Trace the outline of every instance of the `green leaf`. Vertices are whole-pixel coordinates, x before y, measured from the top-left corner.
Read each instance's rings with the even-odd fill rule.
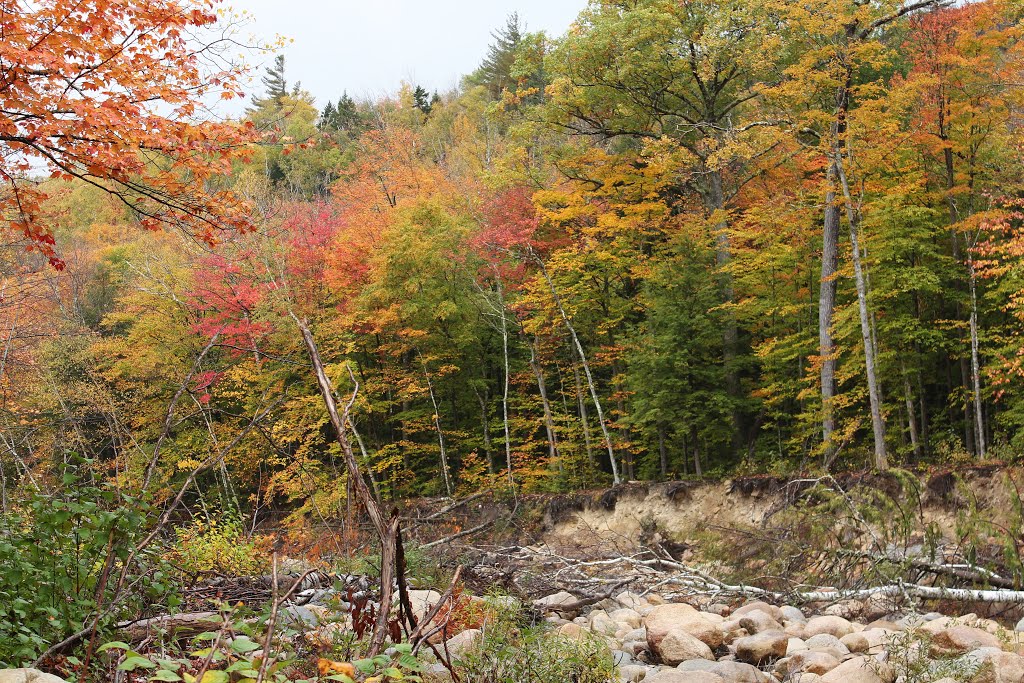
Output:
[[[143,657],[134,655],[126,658],[117,668],[119,670],[132,671],[138,668],[156,668],[157,665]]]
[[[215,670],[217,671],[207,671],[203,676],[199,683],[229,683],[229,675],[223,671]]]
[[[325,677],[325,680],[340,681],[347,683],[356,683],[353,679],[348,676],[344,674],[334,674]]]
[[[351,662],[357,670],[363,673],[372,673],[376,669],[376,665],[374,661],[370,659],[359,659]]]
[[[99,647],[96,651],[97,653],[101,653],[114,648],[126,650],[130,650],[132,648],[129,644],[119,641],[112,641],[114,642],[109,642]]]
[[[259,649],[261,646],[249,639],[244,637],[234,639],[229,646],[235,653],[244,654]]]
[[[154,681],[183,681],[182,677],[173,671],[162,669],[156,672],[149,680]]]

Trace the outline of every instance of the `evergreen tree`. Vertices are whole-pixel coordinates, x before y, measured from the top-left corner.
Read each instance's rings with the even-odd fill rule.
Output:
[[[492,97],[498,98],[504,90],[512,87],[515,83],[512,71],[517,51],[524,40],[524,35],[518,14],[513,12],[507,19],[505,27],[491,33],[495,41],[488,47],[488,53],[471,80],[486,86]]]
[[[253,105],[248,111],[251,113],[256,110],[272,105],[279,105],[288,94],[288,86],[285,74],[285,59],[283,55],[276,55],[273,65],[266,68],[265,73],[261,80],[265,90],[263,98],[254,98]],[[298,93],[299,84],[297,83],[295,92]]]
[[[413,93],[414,107],[422,111],[425,115],[429,115],[433,107],[433,103],[427,90],[426,90],[421,86],[416,86]]]

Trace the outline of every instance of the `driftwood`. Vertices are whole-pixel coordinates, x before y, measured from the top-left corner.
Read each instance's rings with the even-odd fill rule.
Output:
[[[485,529],[493,524],[493,520],[489,520],[469,529],[420,545],[420,549],[426,549],[451,542],[458,539],[474,534]]]
[[[578,611],[585,607],[592,605],[612,597],[619,589],[631,583],[634,579],[628,578],[614,584],[597,594],[576,600],[575,602],[550,605],[539,605],[536,600],[533,607],[548,612],[569,613]]]
[[[218,630],[224,624],[221,615],[215,612],[193,612],[170,615],[165,615],[133,622],[128,622],[119,625],[120,638],[130,643],[140,642],[156,633],[167,633],[176,638],[189,638],[204,632]]]
[[[433,513],[421,518],[403,518],[407,521],[411,522],[414,526],[428,522],[436,521],[443,518],[446,514],[461,507],[473,501],[493,492],[489,489],[471,495],[461,500],[456,501]]]
[[[728,583],[697,567],[657,556],[648,550],[635,555],[609,557],[587,560],[565,557],[544,548],[513,547],[499,550],[491,554],[504,557],[506,565],[513,566],[520,582],[530,578],[543,579],[541,591],[559,587],[573,587],[584,592],[598,590],[609,585],[608,577],[613,576],[618,584],[570,605],[553,605],[544,609],[554,612],[572,611],[600,601],[606,593],[608,598],[626,582],[635,583],[641,596],[658,590],[671,597],[682,598],[696,596],[746,597],[787,604],[825,603],[883,597],[923,600],[941,600],[972,603],[1024,604],[1024,590],[950,587],[909,582],[901,582],[848,589],[839,589],[796,586],[789,590],[771,590],[752,585]]]

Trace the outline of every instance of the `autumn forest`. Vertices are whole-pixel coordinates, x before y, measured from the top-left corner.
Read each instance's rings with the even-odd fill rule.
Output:
[[[872,469],[1019,459],[1024,443],[1024,92],[1023,6],[1015,0],[965,2],[810,0],[593,0],[563,36],[529,32],[516,15],[494,31],[488,53],[451,92],[431,92],[413,82],[375,101],[352,98],[340,82],[334,101],[316,102],[284,59],[262,45],[252,86],[219,46],[230,27],[209,2],[3,2],[0,18],[0,207],[7,228],[0,257],[0,485],[3,514],[16,514],[25,491],[78,481],[156,506],[229,511],[252,524],[269,515],[293,530],[344,516],[354,488],[345,463],[349,446],[376,501],[457,496],[486,489],[521,494],[575,491],[633,481]],[[238,119],[207,116],[212,101],[246,101]],[[334,430],[323,387],[341,414]]]

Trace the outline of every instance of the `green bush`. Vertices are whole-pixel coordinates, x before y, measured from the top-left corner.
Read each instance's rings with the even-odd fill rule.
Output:
[[[205,521],[197,520],[189,525],[175,529],[176,541],[166,558],[186,573],[215,572],[232,576],[245,576],[265,573],[269,567],[266,553],[259,540],[248,537],[240,520],[236,517],[226,516]]]
[[[89,475],[89,461],[78,460],[64,469],[60,494],[33,492],[13,506],[13,510],[0,517],[0,668],[23,665],[34,660],[54,644],[84,629],[100,613],[96,633],[101,638],[116,621],[145,614],[149,605],[176,606],[177,598],[166,567],[152,551],[144,551],[134,556],[120,595],[115,595],[118,579],[133,549],[138,546],[150,522],[150,507],[143,501],[92,483]]]
[[[468,652],[455,662],[455,668],[464,683],[519,683],[524,680],[533,683],[606,683],[617,680],[616,669],[609,648],[604,640],[588,633],[574,639],[554,633],[547,624],[536,626],[523,626],[521,609],[513,609],[506,600],[501,600],[501,611],[496,611],[496,618],[483,625],[480,646]]]

